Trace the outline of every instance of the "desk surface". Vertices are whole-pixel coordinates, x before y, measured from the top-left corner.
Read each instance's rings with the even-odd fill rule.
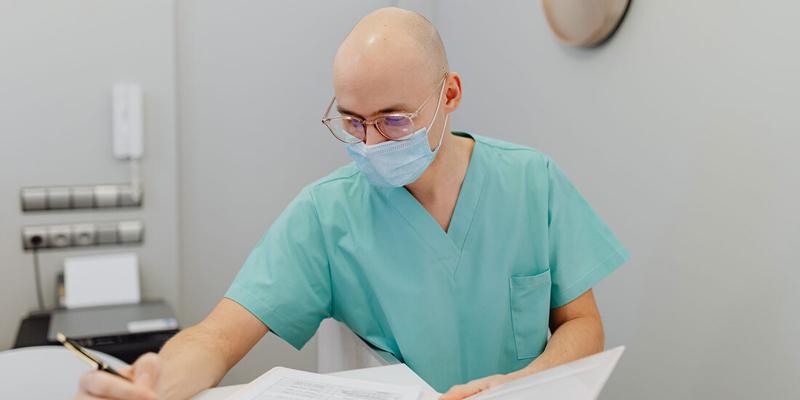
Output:
[[[56,346],[29,347],[0,352],[0,398],[7,399],[62,399],[70,397],[77,392],[80,375],[89,370],[88,364],[60,345]],[[126,365],[121,361],[111,356],[90,350],[115,368]]]
[[[425,393],[422,399],[437,399],[438,395],[429,385],[404,364],[395,364],[386,366],[343,371],[329,374],[331,375],[391,384],[420,386],[424,388]],[[219,400],[224,399],[244,385],[229,386],[214,388],[202,392],[193,398],[193,400]]]
[[[0,352],[0,369],[3,373],[2,378],[15,384],[11,386],[0,384],[0,388],[4,390],[2,398],[36,398],[47,399],[64,398],[65,394],[77,393],[79,376],[90,369],[83,361],[61,346],[42,346]],[[399,385],[412,385],[422,387],[425,392],[424,400],[439,398],[431,387],[404,364],[395,364],[386,366],[351,370],[332,373],[331,375]],[[211,400],[224,399],[244,385],[236,385],[209,389],[195,396],[193,400]],[[105,354],[97,353],[100,357],[116,368],[124,366],[123,362]]]

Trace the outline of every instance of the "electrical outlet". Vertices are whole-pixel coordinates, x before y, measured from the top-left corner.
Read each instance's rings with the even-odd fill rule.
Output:
[[[70,226],[66,225],[56,225],[48,227],[47,232],[47,239],[48,247],[58,248],[63,247],[69,247],[71,244],[71,230]]]
[[[47,247],[47,227],[32,226],[23,228],[22,234],[23,248],[27,250],[30,249]]]
[[[72,243],[76,246],[89,246],[95,244],[95,224],[77,224],[72,226]]]

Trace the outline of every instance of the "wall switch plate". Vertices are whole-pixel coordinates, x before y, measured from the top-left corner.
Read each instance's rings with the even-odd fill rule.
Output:
[[[67,209],[71,207],[71,195],[69,187],[51,187],[47,189],[47,209]]]
[[[23,211],[43,210],[47,209],[47,188],[34,188],[25,188],[21,190],[20,196],[21,204]]]
[[[136,190],[134,184],[119,185],[109,184],[89,186],[63,186],[22,188],[20,192],[20,203],[23,211],[63,210],[70,209],[104,208],[121,207],[141,207],[143,196],[141,186]]]
[[[71,188],[72,206],[74,208],[90,208],[94,207],[94,188],[91,186],[77,186]]]
[[[113,223],[97,223],[96,226],[96,244],[114,244],[118,242],[118,235],[117,233],[118,229],[117,224]]]
[[[123,185],[118,187],[119,195],[119,207],[132,207],[141,206],[142,192],[140,187],[139,190],[133,190],[135,189],[133,185]]]
[[[115,185],[99,185],[94,187],[94,202],[97,207],[117,207],[119,194],[118,187]]]

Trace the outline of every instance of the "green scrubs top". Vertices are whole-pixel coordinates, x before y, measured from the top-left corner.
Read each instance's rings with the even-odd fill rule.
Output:
[[[565,305],[588,290],[627,259],[626,251],[581,195],[549,157],[534,149],[474,135],[455,133],[475,139],[475,145],[449,228],[446,232],[406,189],[373,187],[352,163],[303,189],[255,247],[225,296],[239,303],[267,325],[270,330],[299,350],[314,334],[323,318],[331,317],[342,322],[365,341],[396,356],[438,391],[487,375],[506,373],[525,367],[542,352],[547,342],[550,309]]]

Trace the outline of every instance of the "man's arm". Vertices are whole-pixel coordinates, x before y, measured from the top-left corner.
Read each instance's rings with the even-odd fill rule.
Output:
[[[453,400],[462,399],[479,392],[504,383],[514,379],[526,376],[602,351],[604,347],[604,337],[602,321],[591,289],[586,292],[571,302],[561,307],[551,310],[550,317],[550,326],[552,334],[543,353],[523,369],[504,375],[495,375],[475,380],[462,385],[453,386],[441,399],[446,400]]]
[[[268,332],[268,328],[262,322],[236,302],[224,297],[211,313],[200,323],[178,334],[166,343],[159,353],[162,363],[162,375],[157,387],[160,399],[184,399],[203,390],[217,385],[227,372]]]
[[[523,370],[517,371],[523,376],[528,375],[603,351],[604,347],[604,335],[602,321],[591,289],[586,292],[571,302],[561,307],[552,310],[550,317],[550,328],[553,333],[546,346],[545,351]]]
[[[152,354],[143,355],[131,368],[121,371],[134,380],[132,384],[103,372],[95,371],[87,373],[81,378],[80,391],[75,399],[150,399],[155,398],[168,400],[188,398],[205,389],[215,386],[234,365],[268,332],[268,328],[258,319],[236,302],[225,298],[215,308],[203,321],[179,333],[167,342],[158,355]]]

